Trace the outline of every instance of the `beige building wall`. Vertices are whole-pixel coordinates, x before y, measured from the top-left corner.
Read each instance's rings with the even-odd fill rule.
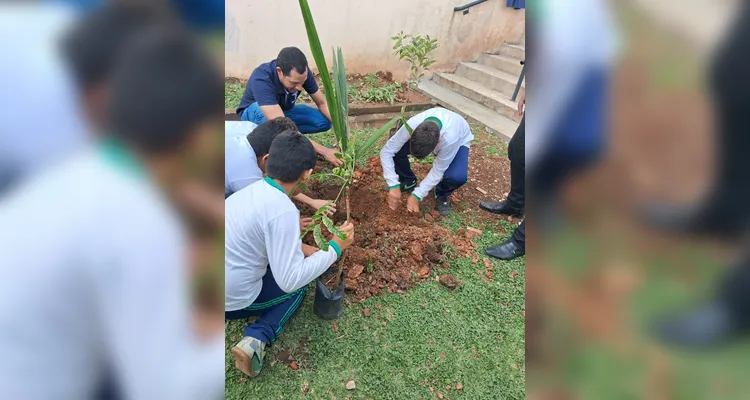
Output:
[[[452,11],[454,7],[469,3],[469,0],[309,0],[323,48],[329,53],[332,46],[342,47],[348,73],[368,73],[380,70],[392,72],[397,80],[407,79],[410,65],[393,55],[391,37],[402,30],[406,33],[428,35],[438,39],[440,47],[433,53],[437,62],[431,67],[432,72],[452,71],[458,61],[474,61],[482,52],[496,50],[504,42],[519,43],[523,40],[525,11],[506,7],[506,0],[490,0],[472,8],[467,15]],[[308,57],[311,67],[315,70],[297,0],[226,0],[225,76],[246,79],[257,65],[274,59],[282,47],[299,46]]]

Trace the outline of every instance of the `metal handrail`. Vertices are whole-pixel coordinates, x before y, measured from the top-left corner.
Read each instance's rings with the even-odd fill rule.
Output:
[[[524,61],[520,61],[523,66],[519,77],[513,94],[511,98],[511,101],[516,101],[517,96],[520,90],[523,80],[525,76],[525,70],[526,66],[525,63],[525,59]]]
[[[469,13],[469,9],[472,7],[485,2],[489,0],[477,0],[462,6],[456,7],[454,8],[454,12],[463,11],[464,16],[465,15]]]

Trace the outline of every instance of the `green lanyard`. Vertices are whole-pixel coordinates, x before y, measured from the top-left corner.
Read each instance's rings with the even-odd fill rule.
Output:
[[[538,21],[542,20],[546,9],[546,0],[529,0],[529,1],[526,7],[526,12],[530,20]]]
[[[139,178],[144,178],[146,175],[144,167],[132,152],[132,151],[115,139],[108,138],[99,143],[98,149],[99,153],[104,159],[106,161],[117,169],[131,176]]]

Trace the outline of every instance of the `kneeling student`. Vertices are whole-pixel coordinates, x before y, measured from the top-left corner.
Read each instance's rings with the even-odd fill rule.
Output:
[[[268,153],[274,139],[281,133],[286,130],[297,132],[297,127],[291,119],[284,117],[280,117],[263,123],[254,128],[249,134],[238,134],[230,129],[226,129],[225,138],[225,198],[257,181],[262,180],[266,170]],[[292,199],[308,205],[317,210],[329,202],[325,200],[313,199],[299,192]],[[335,212],[336,208],[332,204],[328,207],[330,212]],[[250,124],[247,122],[239,122],[239,124]],[[224,124],[231,124],[231,121]]]
[[[255,377],[261,371],[265,347],[274,342],[287,322],[298,310],[306,293],[306,285],[325,272],[353,242],[354,226],[349,221],[340,228],[347,235],[345,240],[334,237],[327,252],[302,245],[299,228],[299,212],[290,199],[299,184],[310,176],[316,163],[316,152],[309,140],[297,132],[285,131],[274,140],[267,158],[266,167],[268,176],[229,197],[226,202],[225,254],[225,317],[229,320],[246,318],[258,314],[260,318],[244,329],[244,338],[231,349],[237,368],[250,377]]]
[[[407,212],[419,212],[419,202],[435,187],[436,209],[444,216],[450,213],[449,195],[467,182],[469,147],[473,137],[468,122],[457,113],[441,108],[436,107],[420,113],[409,119],[407,123],[413,130],[411,137],[406,126],[402,126],[396,134],[387,141],[380,154],[384,177],[389,187],[388,204],[391,209],[396,210],[401,202],[401,191],[413,191],[407,202]],[[433,153],[435,160],[430,171],[421,184],[417,187],[417,178],[410,166],[408,158],[409,153],[416,158],[422,159]]]

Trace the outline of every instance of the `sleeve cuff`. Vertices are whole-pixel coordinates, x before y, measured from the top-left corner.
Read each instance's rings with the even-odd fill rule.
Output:
[[[401,184],[394,184],[396,185],[392,185],[388,186],[389,189],[393,189],[401,186],[399,185]]]
[[[330,247],[334,249],[337,255],[337,259],[338,258],[341,256],[341,250],[339,246],[332,240],[328,242]]]
[[[417,195],[414,193],[410,194],[415,198],[421,202],[422,200],[422,198],[421,198]]]

